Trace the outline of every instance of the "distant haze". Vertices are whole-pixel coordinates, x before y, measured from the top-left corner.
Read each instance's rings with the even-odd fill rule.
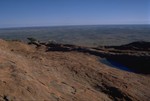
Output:
[[[17,27],[38,26],[49,26],[70,25],[94,25],[113,24],[150,24],[150,10],[149,6],[150,4],[150,0],[0,0],[0,28],[11,27]]]
[[[20,28],[8,28],[0,29],[0,38],[2,38],[8,40],[15,40],[17,39],[27,41],[26,39],[29,37],[33,37],[41,41],[55,40],[56,42],[63,43],[74,44],[79,45],[90,46],[109,45],[120,45],[129,43],[135,41],[150,41],[150,25],[104,25],[99,25],[95,26],[68,26],[50,27],[38,27]]]

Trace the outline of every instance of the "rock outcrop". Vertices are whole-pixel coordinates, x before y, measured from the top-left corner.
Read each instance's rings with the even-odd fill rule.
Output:
[[[134,42],[126,45],[118,46],[108,46],[96,48],[87,47],[79,46],[72,45],[66,44],[50,43],[46,45],[49,52],[50,51],[76,51],[86,53],[90,53],[90,54],[106,58],[109,60],[112,60],[126,66],[130,68],[134,71],[138,73],[146,74],[150,74],[150,42],[145,42],[141,41],[143,42]]]
[[[147,57],[149,53],[142,53],[148,51],[141,51],[138,53],[136,53],[133,51],[128,52],[123,50],[121,51],[116,49],[110,48],[93,48],[77,46],[73,45],[53,43],[54,44],[46,43],[40,43],[40,47],[35,47],[36,44],[32,45],[28,45],[22,42],[8,41],[0,40],[0,100],[5,101],[23,101],[27,100],[29,101],[33,100],[48,101],[148,101],[150,98],[150,85],[149,87],[150,78],[149,74],[146,75],[137,73],[129,72],[113,68],[110,66],[101,62],[100,60],[103,60],[104,57],[109,59],[109,56],[113,56],[124,54],[129,54],[129,53],[135,57],[138,54],[141,54],[138,56],[145,56]]]
[[[150,42],[140,41],[136,41],[138,42],[133,42],[125,45],[117,46],[107,46],[107,48],[111,48],[111,47],[116,49],[123,50],[130,50],[143,51],[150,51]]]

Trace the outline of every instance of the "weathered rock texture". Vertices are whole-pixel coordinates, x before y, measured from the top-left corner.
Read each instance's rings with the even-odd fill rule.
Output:
[[[108,53],[112,54],[128,54],[122,50],[120,53],[113,49],[106,49],[98,48],[96,49],[92,48],[80,47],[78,46],[57,44],[58,46],[50,44],[46,44],[36,47],[33,45],[28,45],[20,42],[12,41],[8,41],[0,40],[0,100],[5,101],[24,101],[38,100],[41,101],[113,101],[148,101],[150,98],[150,78],[149,74],[145,75],[146,74],[141,74],[124,71],[118,69],[112,68],[109,66],[100,62],[102,56],[107,58]],[[143,55],[143,52],[141,56],[149,56],[147,55]],[[133,56],[137,53],[133,52]],[[110,51],[116,51],[114,52]],[[144,53],[145,54],[149,53]]]
[[[109,60],[113,60],[114,61],[122,64],[132,69],[134,69],[132,70],[138,73],[149,74],[150,74],[150,42],[146,42],[140,41],[142,42],[134,42],[126,45],[118,46],[107,46],[95,48],[85,47],[78,46],[65,44],[52,44],[54,43],[46,44],[47,48],[48,46],[48,51],[75,51],[80,52],[87,53],[98,56],[106,58]]]

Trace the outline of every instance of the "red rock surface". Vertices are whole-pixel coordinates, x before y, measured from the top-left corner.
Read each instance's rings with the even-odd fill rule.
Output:
[[[57,52],[53,51],[45,52],[45,46],[37,48],[34,46],[19,42],[13,41],[8,41],[0,40],[0,100],[5,101],[14,101],[18,100],[19,101],[28,100],[51,101],[148,101],[150,98],[150,76],[146,75],[128,72],[113,68],[107,65],[100,62],[101,58],[97,56],[86,53],[74,51],[62,52],[61,51]]]

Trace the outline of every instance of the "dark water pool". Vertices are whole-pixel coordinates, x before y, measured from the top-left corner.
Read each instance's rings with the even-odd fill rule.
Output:
[[[134,72],[135,71],[119,63],[112,60],[111,60],[104,58],[99,61],[103,63],[104,63],[104,64],[109,66],[113,68],[115,68],[126,71],[130,72]]]

